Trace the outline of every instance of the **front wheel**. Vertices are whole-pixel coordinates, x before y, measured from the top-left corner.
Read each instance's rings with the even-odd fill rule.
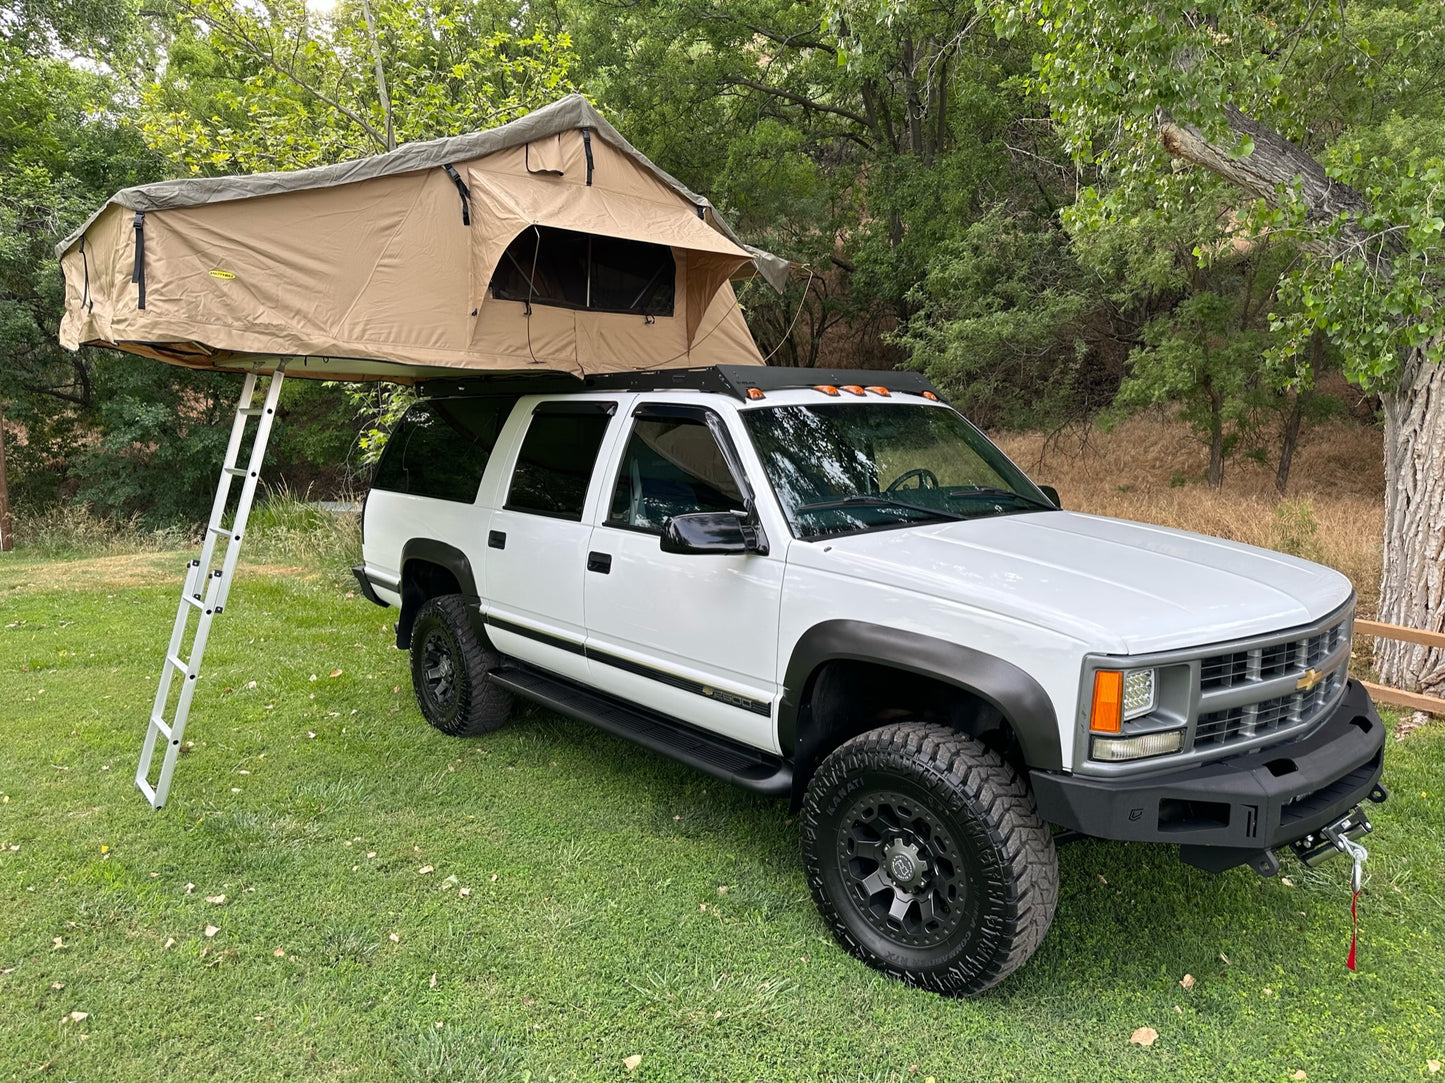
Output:
[[[489,644],[480,643],[469,619],[465,602],[459,594],[449,594],[428,599],[417,614],[411,637],[411,669],[414,689],[420,710],[429,723],[442,732],[454,736],[472,736],[493,731],[505,722],[511,711],[512,694],[487,680],[488,673],[502,658]]]
[[[879,728],[844,743],[823,762],[807,788],[802,815],[802,846],[807,879],[822,916],[840,945],[862,961],[911,985],[952,996],[973,996],[998,983],[1035,953],[1051,923],[1057,901],[1058,873],[1054,844],[1021,777],[996,754],[965,735],[938,724],[906,723]]]

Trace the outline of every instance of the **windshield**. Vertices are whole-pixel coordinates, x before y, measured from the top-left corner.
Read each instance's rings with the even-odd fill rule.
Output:
[[[795,537],[812,539],[917,523],[1054,509],[1052,504],[984,435],[951,409],[904,403],[863,402],[771,407],[743,412],[746,426]]]

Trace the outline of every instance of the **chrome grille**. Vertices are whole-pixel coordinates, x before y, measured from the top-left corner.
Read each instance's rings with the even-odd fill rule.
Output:
[[[1213,749],[1305,726],[1317,720],[1342,692],[1347,676],[1352,612],[1333,615],[1328,624],[1251,642],[1245,642],[1200,658],[1200,705],[1192,745],[1195,750]],[[1311,671],[1323,671],[1323,679],[1310,688],[1300,688],[1300,681],[1307,683]]]

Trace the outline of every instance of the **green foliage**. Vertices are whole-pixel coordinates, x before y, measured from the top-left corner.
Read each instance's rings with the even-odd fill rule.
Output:
[[[362,3],[345,0],[328,9],[291,0],[260,6],[229,0],[180,0],[175,7],[165,69],[143,89],[140,128],[149,143],[190,174],[220,174],[301,168],[384,151],[397,143],[457,134],[501,124],[574,89],[569,72],[576,61],[568,35],[528,31],[515,5],[484,0],[452,0],[423,8],[398,0],[373,0],[371,7],[387,99],[384,103]]]
[[[1445,348],[1437,329],[1442,286],[1442,200],[1445,196],[1445,135],[1438,120],[1445,108],[1445,31],[1433,6],[1377,0],[1329,6],[1295,0],[1267,11],[1233,0],[1217,0],[1186,8],[1153,2],[1037,0],[1026,3],[998,3],[989,7],[1002,34],[1042,33],[1030,87],[1050,104],[1061,135],[1077,159],[1097,165],[1104,179],[1099,206],[1104,217],[1127,219],[1162,188],[1170,164],[1157,129],[1161,117],[1192,127],[1230,155],[1247,159],[1257,148],[1231,124],[1230,108],[1239,109],[1290,139],[1322,165],[1326,174],[1363,196],[1368,209],[1308,207],[1299,185],[1280,187],[1267,198],[1231,197],[1244,230],[1299,245],[1300,261],[1281,273],[1273,318],[1272,361],[1300,354],[1312,333],[1322,332],[1339,351],[1348,376],[1367,387],[1389,387],[1406,350],[1423,347],[1437,361]]]
[[[77,453],[73,472],[80,484],[75,497],[105,515],[139,513],[149,526],[201,522],[207,517],[229,434],[229,424],[240,389],[233,375],[190,371],[121,357],[108,359],[98,373],[97,409],[100,437]]]
[[[915,293],[918,308],[897,340],[909,349],[911,366],[923,370],[964,412],[982,423],[1024,427],[1067,417],[1078,399],[1080,371],[1089,354],[1092,334],[1085,320],[1102,303],[1097,291],[1076,262],[1066,235],[1052,222],[995,209],[965,229],[957,240],[942,245],[931,261],[926,279]]]

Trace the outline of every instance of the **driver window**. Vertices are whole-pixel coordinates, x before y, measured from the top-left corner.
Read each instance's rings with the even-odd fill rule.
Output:
[[[732,477],[722,453],[708,427],[696,418],[637,419],[618,472],[606,524],[659,533],[673,516],[697,512],[724,512],[743,509],[743,499]]]

